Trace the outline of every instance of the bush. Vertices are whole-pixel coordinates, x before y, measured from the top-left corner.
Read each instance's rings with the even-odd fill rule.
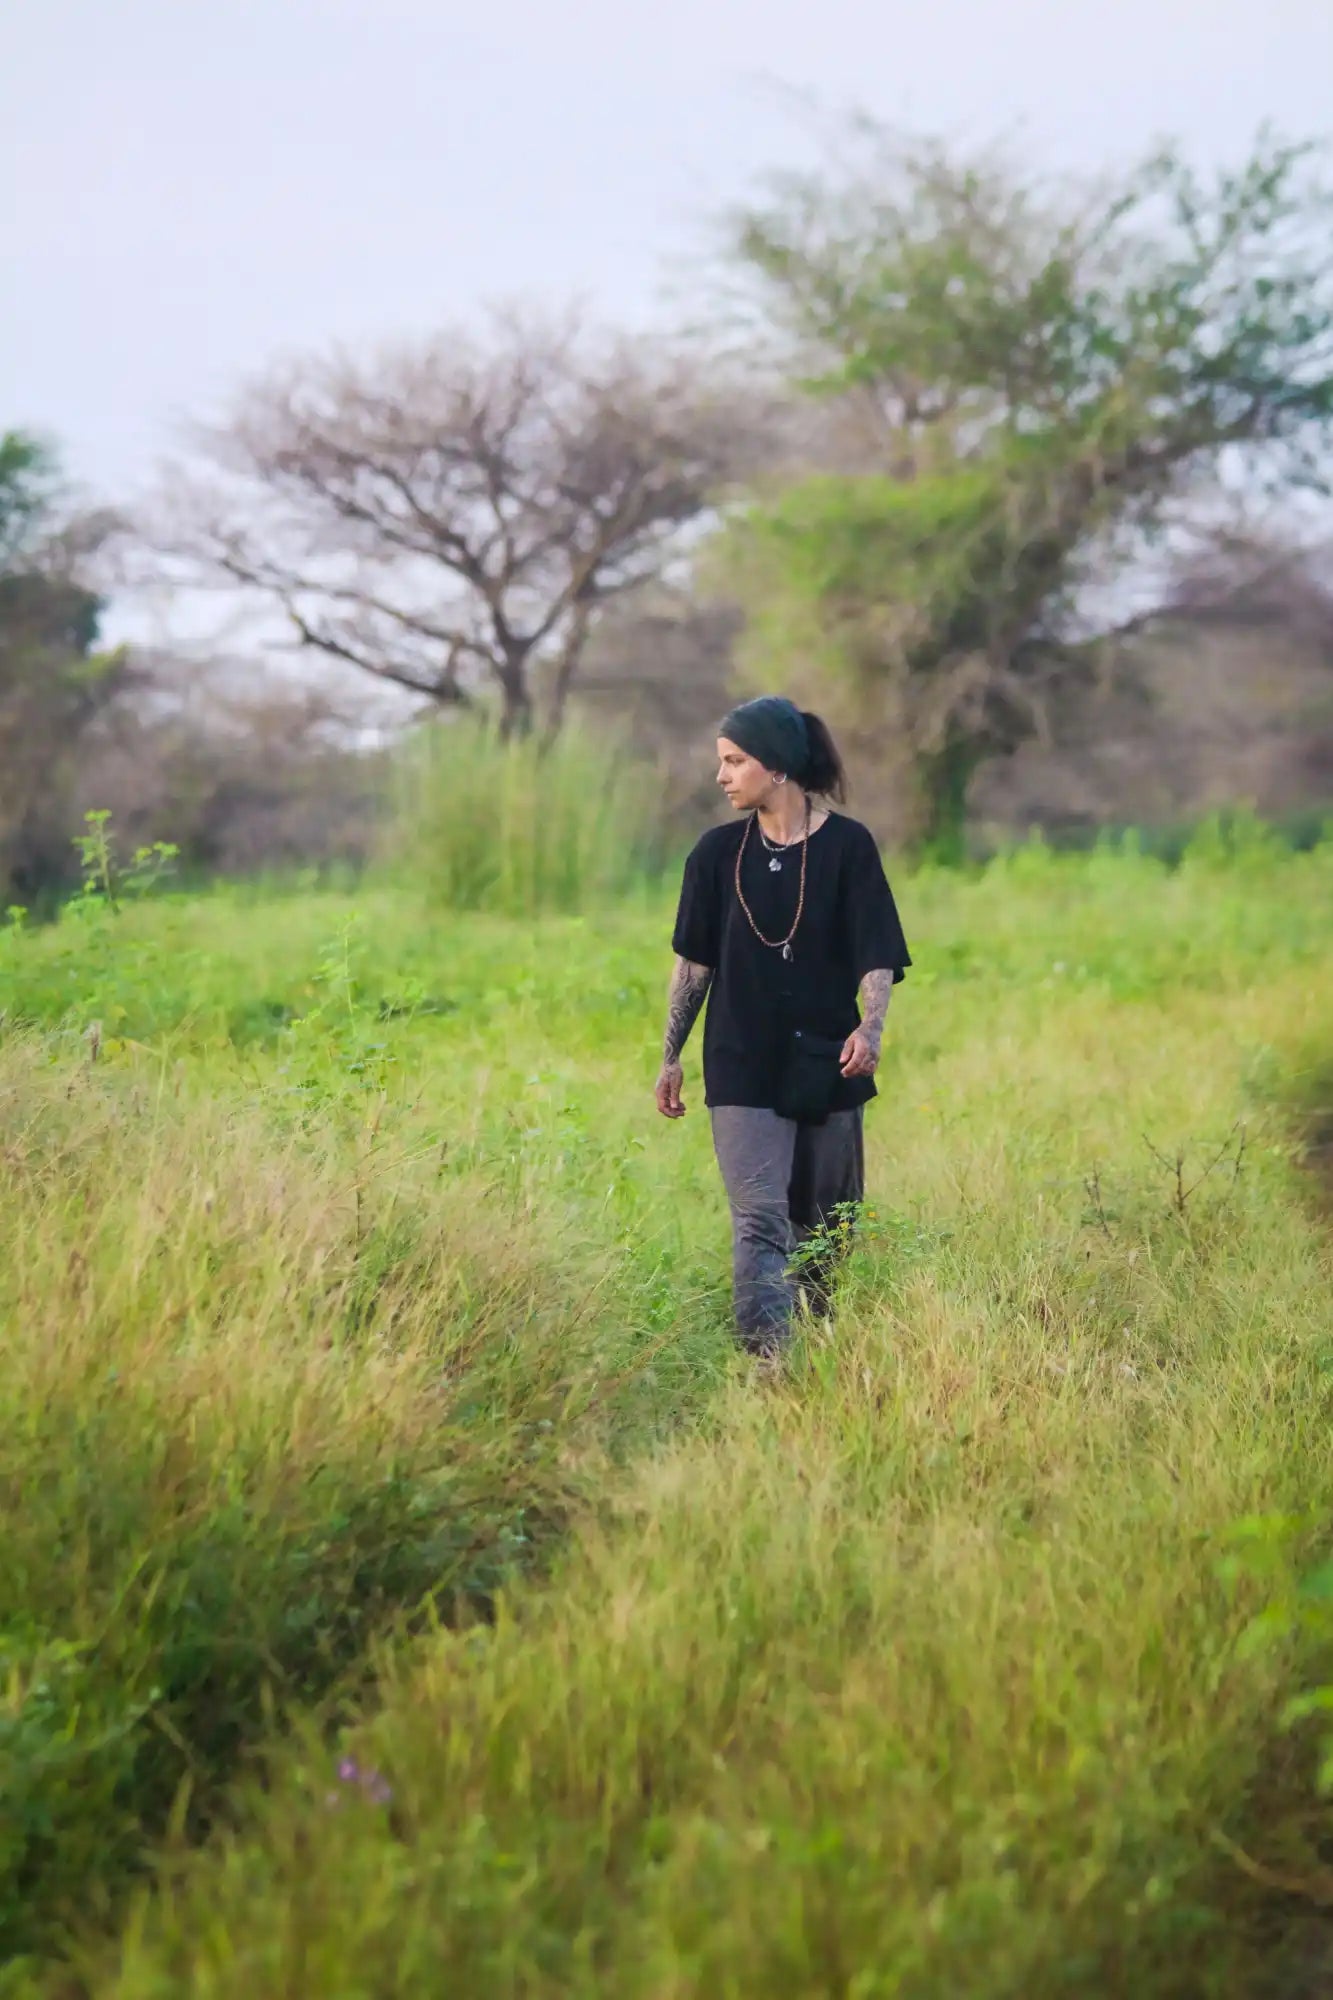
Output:
[[[401,756],[394,841],[396,854],[421,878],[436,905],[461,910],[486,909],[512,916],[581,911],[661,875],[664,842],[662,785],[654,771],[608,741],[567,729],[552,746],[530,739],[505,744],[493,731],[462,720],[425,725]]]

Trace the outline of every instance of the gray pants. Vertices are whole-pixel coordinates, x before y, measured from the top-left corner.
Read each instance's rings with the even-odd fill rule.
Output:
[[[814,1312],[827,1312],[836,1252],[790,1269],[793,1250],[826,1223],[834,1224],[836,1205],[864,1199],[863,1108],[833,1113],[822,1126],[800,1125],[770,1110],[720,1105],[711,1110],[714,1144],[733,1218],[734,1305],[737,1330],[746,1345],[763,1347],[779,1342],[788,1334],[800,1286]]]

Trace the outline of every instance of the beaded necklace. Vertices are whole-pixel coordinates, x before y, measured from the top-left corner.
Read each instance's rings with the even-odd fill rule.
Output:
[[[741,871],[743,858],[751,827],[757,824],[758,813],[753,813],[747,823],[737,854],[735,869],[735,887],[738,900],[754,935],[766,947],[780,950],[784,960],[790,962],[794,956],[791,947],[802,917],[806,883],[807,854],[810,823],[810,798],[806,795],[804,827],[801,838],[801,865],[797,905],[793,923],[786,937],[781,940],[769,940],[760,930],[745,900],[741,885]],[[762,828],[759,836],[764,840]]]

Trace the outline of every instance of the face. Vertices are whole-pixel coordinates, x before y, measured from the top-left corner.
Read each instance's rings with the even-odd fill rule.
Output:
[[[719,767],[717,781],[734,807],[739,810],[750,810],[764,803],[774,794],[775,774],[729,739],[721,737],[717,741]]]

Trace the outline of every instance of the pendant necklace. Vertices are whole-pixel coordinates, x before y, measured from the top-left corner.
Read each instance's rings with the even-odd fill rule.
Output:
[[[751,827],[758,824],[757,812],[748,821],[737,852],[735,870],[735,887],[738,900],[752,931],[759,942],[772,949],[779,950],[784,961],[791,962],[793,957],[792,944],[802,917],[805,897],[808,843],[810,827],[810,801],[807,795],[804,827],[800,841],[801,857],[800,879],[795,917],[786,938],[779,940],[767,939],[760,930],[745,900],[741,884],[741,867]],[[780,872],[780,862],[773,858],[769,865],[771,871]],[[760,827],[761,842],[768,845]]]
[[[758,826],[760,840],[765,850],[770,856],[768,864],[769,871],[775,873],[781,872],[782,863],[780,857],[787,850],[784,845],[772,842],[763,832],[762,826]]]

